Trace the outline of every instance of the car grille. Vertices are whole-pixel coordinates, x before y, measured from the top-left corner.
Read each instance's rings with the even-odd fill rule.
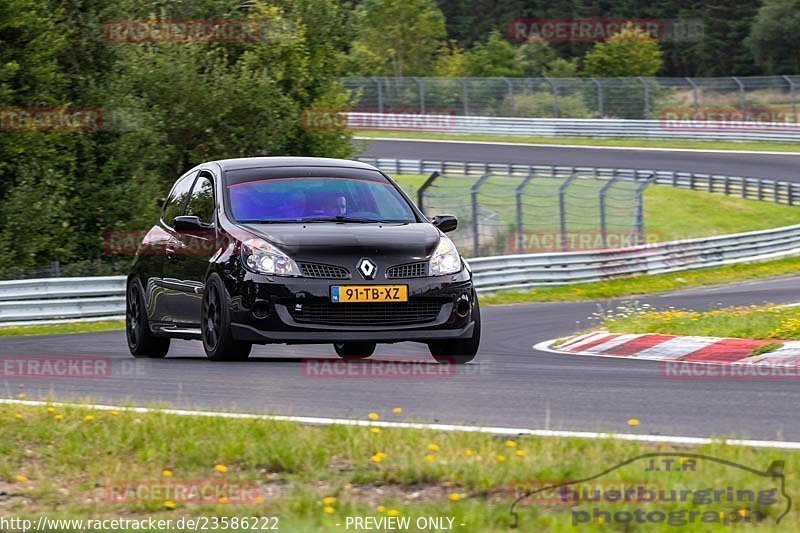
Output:
[[[299,264],[303,276],[312,278],[331,279],[348,279],[350,276],[348,270],[342,267],[331,265],[312,263],[306,263],[304,262]]]
[[[345,303],[313,302],[289,305],[289,309],[294,319],[298,322],[335,325],[362,325],[366,326],[379,325],[395,325],[420,323],[432,321],[438,316],[442,304],[438,302],[399,302],[383,303],[379,302],[363,303]]]
[[[389,267],[386,271],[386,279],[425,277],[427,274],[427,262],[417,262]]]

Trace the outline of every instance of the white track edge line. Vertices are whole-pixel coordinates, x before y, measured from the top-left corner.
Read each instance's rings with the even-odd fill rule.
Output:
[[[586,145],[527,143],[491,141],[461,140],[457,139],[449,140],[441,139],[378,137],[371,137],[355,136],[351,139],[363,141],[387,141],[410,142],[446,143],[463,144],[475,144],[507,146],[567,148],[574,149],[615,150],[640,151],[709,153],[723,154],[727,153],[736,154],[769,155],[779,155],[800,156],[800,152],[782,151],[736,150],[710,149],[673,148],[665,147],[608,146]]]
[[[0,404],[35,406],[49,406],[81,408],[108,411],[113,410],[141,413],[161,413],[179,416],[189,416],[240,419],[253,419],[294,422],[312,425],[340,425],[410,429],[423,429],[441,431],[480,433],[505,436],[512,435],[571,438],[600,439],[613,439],[625,441],[701,445],[718,443],[733,446],[744,446],[775,449],[800,450],[800,442],[738,439],[714,439],[706,437],[697,437],[578,431],[471,426],[433,423],[418,423],[379,421],[318,417],[275,415],[263,415],[247,413],[231,413],[211,411],[199,411],[180,409],[114,406],[102,404],[84,404],[28,400],[0,399]]]

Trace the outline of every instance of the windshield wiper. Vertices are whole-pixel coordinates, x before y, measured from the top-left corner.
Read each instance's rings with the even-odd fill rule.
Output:
[[[298,222],[344,222],[367,223],[392,223],[409,222],[404,220],[389,220],[373,219],[357,217],[337,216],[333,217],[308,217],[297,219]]]

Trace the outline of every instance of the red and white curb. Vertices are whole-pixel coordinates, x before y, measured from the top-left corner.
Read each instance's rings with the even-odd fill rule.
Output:
[[[775,367],[800,367],[800,341],[776,341],[730,338],[667,335],[661,334],[616,334],[601,330],[562,339],[560,343],[555,340],[546,341],[533,346],[538,350],[558,353],[593,356],[711,364],[730,364],[757,365]],[[767,344],[771,344],[780,342],[783,346],[772,352],[751,356],[753,350]]]

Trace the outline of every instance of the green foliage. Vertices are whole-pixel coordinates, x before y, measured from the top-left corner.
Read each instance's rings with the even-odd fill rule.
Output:
[[[605,42],[599,43],[584,57],[584,68],[587,75],[598,77],[647,77],[654,76],[662,66],[663,58],[658,43],[649,37],[645,31],[628,24]]]
[[[800,0],[765,0],[754,21],[747,42],[758,65],[762,67],[767,74],[797,74],[800,70]]]
[[[13,276],[56,260],[103,270],[96,261],[118,264],[121,260],[102,253],[102,236],[105,231],[149,228],[157,211],[155,199],[163,196],[178,175],[204,160],[253,155],[311,155],[348,156],[351,152],[348,136],[338,132],[309,132],[300,127],[299,117],[304,108],[345,108],[349,97],[339,84],[347,36],[342,30],[346,14],[335,0],[258,0],[245,5],[229,0],[143,4],[132,0],[58,1],[9,0],[0,7],[0,107],[19,108],[98,109],[102,114],[102,127],[97,131],[0,131],[0,254],[8,259],[0,264],[0,276]],[[103,25],[109,20],[241,19],[258,21],[262,30],[258,41],[226,43],[147,43],[109,42],[104,38]]]
[[[446,34],[444,17],[433,0],[365,0],[354,10],[351,23],[354,35],[349,56],[349,72],[354,75],[411,76],[420,76],[431,75],[435,64],[436,52],[444,45]]]
[[[525,65],[520,62],[516,49],[507,39],[498,32],[492,32],[485,43],[476,43],[465,55],[465,75],[472,77],[518,77],[524,75]]]

